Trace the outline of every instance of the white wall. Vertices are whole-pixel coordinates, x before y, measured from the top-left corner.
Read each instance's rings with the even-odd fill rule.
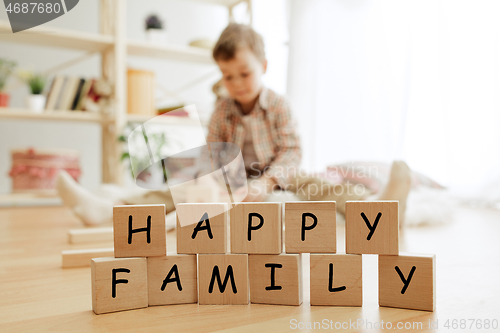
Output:
[[[81,165],[82,171],[81,184],[90,189],[96,189],[101,182],[101,128],[95,124],[81,124],[70,122],[25,121],[1,119],[0,124],[0,193],[10,192],[11,186],[8,172],[11,166],[10,149],[14,147],[54,147],[75,149],[81,153]],[[143,21],[149,13],[156,13],[164,19],[169,36],[169,41],[174,44],[185,45],[191,40],[203,37],[215,40],[227,23],[227,9],[221,6],[204,4],[192,1],[170,0],[152,0],[144,1],[128,0],[127,5],[127,34],[130,39],[145,40]],[[82,54],[81,52],[52,48],[1,42],[0,47],[0,57],[16,60],[19,67],[37,70],[44,70]],[[157,80],[162,86],[173,90],[210,71],[214,71],[215,66],[163,61],[155,59],[128,57],[129,67],[155,70]],[[65,15],[42,26],[70,29],[94,33],[99,33],[99,2],[95,0],[80,1],[76,7]],[[219,79],[217,71],[212,78],[199,85],[180,94],[180,101],[186,103],[196,103],[201,113],[210,113],[214,98],[210,86]],[[100,77],[100,56],[95,56],[85,61],[65,70],[60,74],[90,77]],[[25,97],[28,93],[27,88],[23,86],[11,92],[11,107],[23,107]],[[4,6],[0,6],[0,20],[8,20]],[[8,84],[14,84],[12,77]]]
[[[389,161],[403,158],[412,169],[421,172],[451,188],[465,192],[481,183],[491,184],[493,179],[500,179],[500,95],[499,36],[500,22],[497,17],[500,7],[500,2],[493,0],[475,2],[446,0],[440,1],[400,1],[292,0],[289,91],[293,106],[300,107],[299,123],[304,133],[304,167],[310,170],[322,170],[328,165],[353,161]]]

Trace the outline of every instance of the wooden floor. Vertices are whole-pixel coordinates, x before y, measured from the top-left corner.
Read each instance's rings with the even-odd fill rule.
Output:
[[[416,323],[422,323],[423,330],[417,329],[413,331],[427,331],[429,323],[438,320],[439,330],[450,332],[453,319],[467,319],[467,331],[484,331],[484,320],[500,320],[500,212],[467,208],[459,208],[453,220],[446,226],[407,229],[402,236],[402,251],[417,253],[435,253],[437,257],[437,312],[429,312],[384,308],[379,308],[377,304],[378,282],[376,256],[363,256],[363,267],[364,306],[359,308],[310,307],[306,291],[304,304],[298,307],[290,306],[253,305],[243,306],[201,306],[194,304],[188,305],[162,306],[95,316],[91,309],[90,268],[61,269],[61,249],[84,248],[67,244],[67,230],[81,226],[77,219],[64,207],[44,207],[39,208],[0,208],[0,332],[41,331],[120,331],[205,332],[226,330],[232,332],[276,332],[289,331],[300,324],[319,322],[345,326],[338,331],[376,331],[369,326],[390,322],[395,328],[398,322],[412,326]],[[470,319],[482,319],[482,329],[474,326],[469,330]],[[343,249],[343,227],[339,225],[339,249]],[[170,233],[168,250],[175,250],[175,241]],[[111,243],[97,243],[86,247],[111,247]],[[360,320],[366,323],[356,328],[346,324]],[[309,281],[306,268],[304,281],[307,287]],[[304,265],[308,265],[308,255],[304,255]],[[444,326],[449,318],[450,330]]]

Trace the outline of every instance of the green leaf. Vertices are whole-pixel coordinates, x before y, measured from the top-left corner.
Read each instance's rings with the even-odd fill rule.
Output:
[[[121,157],[121,161],[122,161],[130,157],[130,154],[127,152],[123,152],[125,153],[122,153]]]

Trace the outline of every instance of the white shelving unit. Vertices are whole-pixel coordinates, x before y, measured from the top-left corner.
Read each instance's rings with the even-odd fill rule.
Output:
[[[13,34],[9,23],[5,21],[0,21],[0,41],[17,43],[21,43],[44,46],[90,51],[104,51],[112,47],[114,43],[114,37],[107,35],[86,33],[82,32],[63,29],[58,29],[42,26],[35,27],[30,29]]]
[[[151,57],[169,60],[178,60],[182,61],[209,64],[213,63],[210,50],[208,50],[195,47],[171,45],[167,46],[158,46],[145,41],[127,41],[127,54],[133,56]]]
[[[190,0],[193,1],[202,2],[212,4],[222,5],[227,7],[230,8],[231,8],[240,3],[244,1],[241,0]]]
[[[122,179],[119,157],[121,154],[120,147],[116,139],[127,122],[141,122],[148,121],[148,117],[127,114],[126,105],[126,55],[155,58],[205,64],[213,63],[210,50],[193,47],[172,45],[160,46],[142,41],[127,40],[125,34],[126,0],[100,0],[101,34],[94,34],[62,29],[57,29],[41,26],[13,34],[8,22],[0,21],[0,42],[22,43],[47,47],[70,49],[91,52],[100,52],[102,57],[102,75],[114,84],[114,113],[110,115],[103,115],[90,112],[55,110],[37,114],[21,108],[0,108],[0,119],[42,120],[49,121],[68,121],[94,123],[100,124],[102,128],[102,181],[106,183],[121,183]],[[230,20],[232,20],[232,8],[242,2],[246,2],[250,13],[251,0],[190,0],[190,1],[227,6]],[[173,117],[162,117],[162,123],[187,126],[199,124],[191,118]]]
[[[46,111],[42,113],[34,113],[29,110],[21,108],[0,108],[0,119],[4,118],[13,119],[36,120],[61,121],[75,121],[80,122],[103,123],[111,121],[111,119],[101,116],[101,114],[82,111],[66,111],[62,110]]]

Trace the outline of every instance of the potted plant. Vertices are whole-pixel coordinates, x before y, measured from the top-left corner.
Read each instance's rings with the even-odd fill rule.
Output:
[[[154,188],[163,182],[168,176],[168,170],[162,167],[162,163],[157,163],[153,165],[149,166],[150,160],[149,150],[139,149],[143,146],[141,140],[146,139],[154,149],[150,152],[157,157],[161,156],[168,144],[168,138],[162,130],[150,132],[147,139],[141,135],[142,136],[129,135],[135,130],[138,125],[137,123],[129,123],[124,129],[124,134],[118,137],[118,141],[125,146],[121,157],[121,161],[129,166],[132,178],[136,183],[141,185],[146,188]],[[130,155],[129,151],[130,147],[135,153]],[[140,174],[133,174],[140,170]]]
[[[10,98],[10,95],[4,92],[3,93],[3,89],[7,80],[10,75],[16,64],[15,62],[5,59],[0,58],[0,107],[8,107]]]
[[[146,35],[148,41],[160,43],[166,43],[167,37],[166,32],[163,28],[163,22],[158,16],[153,14],[148,16],[145,21]]]
[[[42,74],[37,72],[26,71],[22,71],[18,74],[22,80],[27,83],[30,89],[31,94],[26,98],[26,104],[27,108],[34,112],[39,113],[43,112],[45,106],[46,100],[46,96],[42,95],[44,89],[46,84],[46,76]]]

